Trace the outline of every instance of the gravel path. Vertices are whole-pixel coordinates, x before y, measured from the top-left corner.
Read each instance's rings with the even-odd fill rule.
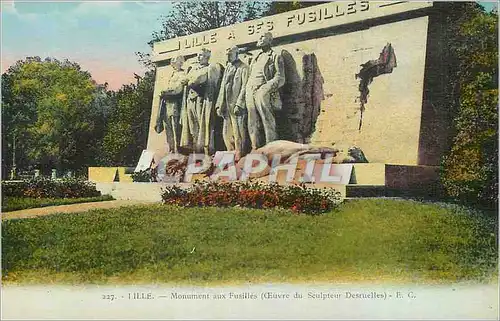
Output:
[[[151,202],[127,200],[113,200],[111,201],[93,202],[64,205],[54,206],[50,206],[38,208],[27,209],[2,213],[2,220],[8,219],[12,219],[29,218],[53,214],[58,213],[74,213],[83,212],[95,209],[106,209],[127,206],[145,204],[151,204]]]

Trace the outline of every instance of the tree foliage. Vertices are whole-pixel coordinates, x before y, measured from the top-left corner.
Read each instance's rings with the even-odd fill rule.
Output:
[[[102,142],[101,162],[103,165],[114,166],[120,165],[129,166],[135,166],[140,156],[142,151],[146,146],[149,130],[155,75],[155,71],[149,71],[135,84],[131,84],[125,85],[113,95],[113,108],[110,112],[106,132]]]
[[[451,63],[454,68],[449,90],[450,94],[449,100],[455,110],[454,129],[456,133],[451,149],[444,159],[442,175],[443,184],[448,194],[453,197],[465,201],[479,203],[483,205],[497,206],[498,200],[498,17],[496,12],[486,13],[479,5],[472,3],[457,4],[455,6],[462,6],[461,10],[454,10],[448,30],[448,47]]]
[[[151,109],[154,81],[154,71],[149,72],[135,84],[125,85],[116,92],[109,90],[107,84],[101,85],[96,83],[88,72],[82,70],[77,63],[48,58],[44,60],[38,57],[31,57],[19,61],[8,69],[2,76],[2,155],[3,171],[5,175],[14,163],[18,169],[26,169],[33,166],[48,174],[52,168],[85,172],[87,166],[103,166],[134,165],[146,145]]]
[[[275,2],[272,2],[267,9],[264,14],[265,16],[277,14],[282,13],[293,10],[296,10],[312,6],[326,3],[327,1],[279,1]]]
[[[25,166],[39,164],[43,166],[73,169],[92,163],[94,147],[99,138],[96,134],[97,127],[97,121],[102,115],[93,104],[96,85],[88,72],[82,71],[79,65],[73,62],[48,58],[43,60],[38,57],[32,57],[19,61],[8,69],[2,76],[2,127],[4,144],[1,152],[12,162],[13,153],[16,153],[16,162],[21,166]]]
[[[255,2],[217,2],[219,1],[205,2],[196,1],[194,2],[178,2],[174,4],[173,9],[168,15],[164,16],[161,32],[153,32],[153,41],[159,41],[187,35],[203,31],[217,28],[256,18],[261,10],[261,3]]]

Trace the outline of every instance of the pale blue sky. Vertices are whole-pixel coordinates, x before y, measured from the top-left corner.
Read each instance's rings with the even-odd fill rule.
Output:
[[[76,1],[72,2],[27,2],[2,0],[2,72],[14,62],[27,56],[54,57],[61,59],[67,58],[81,64],[83,68],[89,70],[98,82],[108,81],[114,89],[122,84],[134,81],[133,72],[142,74],[142,66],[137,62],[136,51],[148,52],[152,49],[147,45],[153,31],[161,29],[160,16],[167,14],[172,3],[166,2],[127,2],[123,1],[93,2]]]
[[[143,70],[135,55],[136,51],[149,52],[150,48],[147,44],[153,32],[161,29],[160,16],[168,13],[171,3],[166,1],[79,1],[67,2],[17,1],[1,0],[2,38],[2,72],[13,63],[28,56],[53,57],[60,59],[67,58],[80,64],[82,68],[90,71],[94,78],[101,83],[108,82],[113,89],[119,88],[122,84],[134,82],[133,73],[141,74]],[[496,2],[482,3],[489,10],[496,6]]]

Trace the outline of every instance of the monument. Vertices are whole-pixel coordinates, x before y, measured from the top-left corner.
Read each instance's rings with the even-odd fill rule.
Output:
[[[444,98],[440,57],[440,5],[432,2],[373,1],[351,1],[347,2],[332,2],[155,43],[152,58],[157,68],[150,130],[146,150],[160,156],[177,151],[185,155],[195,152],[213,156],[217,152],[234,151],[239,159],[251,151],[268,153],[269,147],[294,150],[334,150],[339,163],[355,163],[350,184],[398,188],[435,181],[440,159],[449,142],[447,111],[436,108]],[[182,98],[175,90],[175,106],[180,106],[179,126],[167,108],[170,99],[168,93],[180,72],[179,61],[183,60],[186,80],[182,80],[183,89]],[[169,116],[173,125],[163,135],[158,119],[166,123]],[[180,126],[181,133],[178,147],[176,134]]]
[[[157,116],[156,124],[154,128],[157,133],[161,133],[165,128],[166,139],[168,146],[168,151],[176,153],[178,152],[180,141],[180,120],[181,108],[183,101],[183,97],[184,87],[187,83],[187,78],[182,67],[184,60],[184,56],[179,56],[173,59],[172,64],[173,71],[170,77],[166,88],[162,91],[160,99],[160,107]]]
[[[247,111],[245,97],[245,89],[248,78],[248,65],[243,62],[239,59],[239,49],[235,45],[227,49],[227,54],[228,62],[224,74],[216,106],[216,114],[224,119],[223,128],[223,135],[225,146],[228,151],[234,150],[238,158],[246,154],[249,143]]]
[[[285,83],[285,70],[283,58],[280,52],[276,52],[271,48],[273,35],[269,32],[265,32],[257,41],[256,46],[261,50],[253,60],[250,68],[249,77],[246,90],[246,100],[248,111],[249,133],[253,151],[265,145],[278,139],[278,135],[276,127],[276,112],[282,110],[282,103],[279,90]]]
[[[203,152],[207,154],[213,153],[215,146],[215,101],[218,95],[223,69],[220,63],[210,64],[211,51],[203,47],[198,54],[198,61],[187,69],[187,80],[183,100],[182,113],[182,122],[181,147],[190,151]]]

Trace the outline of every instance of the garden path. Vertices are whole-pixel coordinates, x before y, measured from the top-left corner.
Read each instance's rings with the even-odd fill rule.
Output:
[[[21,210],[2,213],[2,220],[8,219],[12,219],[29,218],[53,214],[58,213],[79,213],[84,212],[95,209],[103,209],[116,208],[124,206],[130,206],[134,205],[147,204],[152,202],[141,201],[127,200],[110,200],[112,201],[93,202],[72,204],[66,205],[50,206],[38,208],[34,208]]]

